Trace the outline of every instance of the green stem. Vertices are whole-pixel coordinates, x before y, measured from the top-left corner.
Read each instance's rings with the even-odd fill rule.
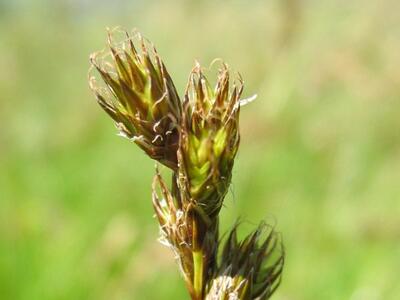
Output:
[[[201,250],[199,251],[194,251],[193,253],[194,273],[194,289],[197,299],[202,299],[203,278],[203,255]]]

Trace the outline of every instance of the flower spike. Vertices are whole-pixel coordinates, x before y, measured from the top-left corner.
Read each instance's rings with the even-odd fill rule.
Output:
[[[105,85],[99,85],[94,74],[89,77],[90,86],[100,105],[116,123],[120,135],[132,140],[152,158],[173,169],[177,169],[177,158],[176,154],[178,146],[179,134],[178,130],[181,118],[181,103],[173,82],[164,64],[153,46],[148,46],[140,34],[135,34],[132,38],[126,31],[126,40],[118,44],[113,41],[113,35],[109,31],[108,40],[108,46],[110,50],[108,54],[109,61],[96,54],[91,54],[90,61],[95,70],[96,69]],[[139,44],[141,51],[136,50],[135,44]]]
[[[213,90],[197,62],[190,76],[183,103],[183,109],[182,124],[180,134],[180,144],[178,155],[180,178],[182,178],[181,185],[188,193],[188,197],[192,199],[201,210],[211,219],[218,214],[230,183],[233,164],[238,148],[240,139],[238,126],[240,108],[239,99],[243,89],[243,83],[240,76],[231,88],[230,83],[230,75],[227,65],[223,64],[219,71],[216,84]]]
[[[100,106],[115,122],[120,134],[137,144],[147,155],[170,169],[171,181],[168,185],[160,174],[158,162],[152,188],[152,203],[161,231],[160,242],[170,248],[174,253],[192,300],[268,300],[280,283],[284,259],[284,253],[280,238],[271,227],[263,224],[241,241],[237,237],[237,224],[230,232],[223,244],[219,238],[219,214],[231,181],[233,166],[240,142],[239,127],[240,108],[256,98],[240,99],[243,89],[243,81],[240,75],[232,76],[227,65],[223,63],[219,69],[215,85],[210,84],[198,62],[191,72],[182,103],[177,93],[173,82],[155,48],[138,33],[131,36],[125,32],[125,40],[115,44],[113,32],[108,33],[108,55],[93,54],[90,58],[92,72],[89,78],[89,83]]]

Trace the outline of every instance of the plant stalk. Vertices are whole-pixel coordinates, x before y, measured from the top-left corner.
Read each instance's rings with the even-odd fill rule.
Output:
[[[194,251],[193,254],[194,277],[193,282],[194,280],[194,290],[196,298],[197,299],[201,300],[202,299],[203,279],[203,273],[204,267],[203,254],[201,250],[197,251]]]

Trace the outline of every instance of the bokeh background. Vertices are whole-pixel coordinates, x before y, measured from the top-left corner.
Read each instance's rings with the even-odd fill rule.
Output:
[[[275,225],[284,236],[287,258],[282,285],[272,299],[379,300],[400,300],[400,3],[395,0],[370,1],[262,0],[195,1],[81,0],[1,0],[0,8],[0,300],[133,299],[188,299],[170,252],[157,243],[158,230],[150,202],[150,185],[155,165],[134,145],[118,137],[110,119],[97,106],[87,84],[88,55],[105,47],[105,27],[120,25],[128,29],[136,27],[155,43],[181,93],[195,58],[207,66],[216,56],[225,59],[234,70],[240,71],[246,82],[245,97],[257,93],[258,99],[243,109],[241,122],[242,144],[234,170],[232,188],[222,212],[222,227],[227,229],[239,215],[243,216],[246,231],[263,219]]]

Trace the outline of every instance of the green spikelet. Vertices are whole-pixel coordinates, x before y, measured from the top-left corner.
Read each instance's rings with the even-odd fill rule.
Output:
[[[183,103],[183,116],[178,157],[180,164],[180,172],[181,184],[188,193],[190,197],[209,219],[218,214],[231,180],[231,173],[235,156],[238,149],[240,137],[238,128],[240,107],[239,100],[243,87],[240,76],[231,88],[230,83],[230,74],[225,63],[219,71],[215,89],[211,88],[199,65],[195,67],[190,76]]]

